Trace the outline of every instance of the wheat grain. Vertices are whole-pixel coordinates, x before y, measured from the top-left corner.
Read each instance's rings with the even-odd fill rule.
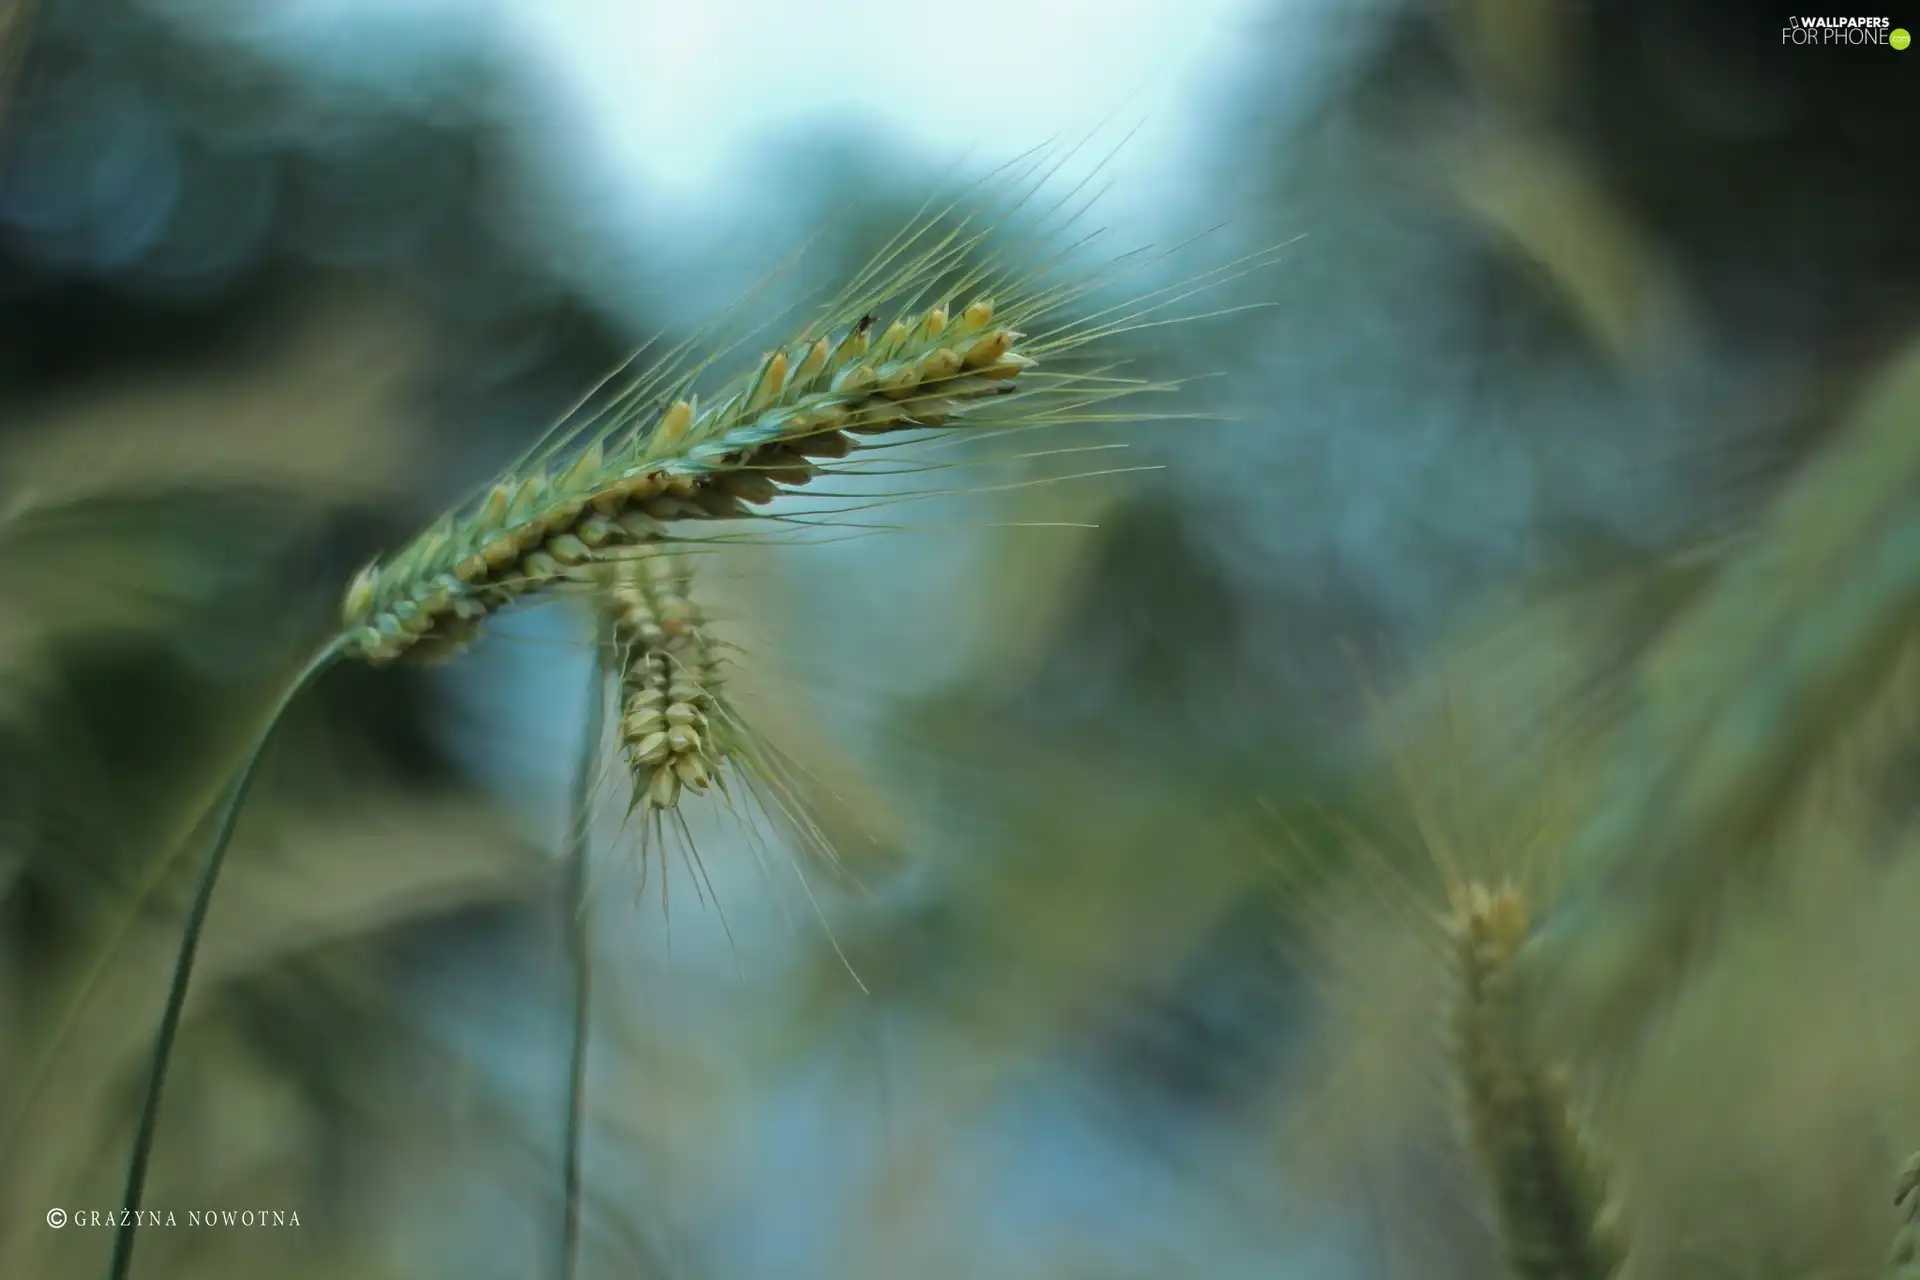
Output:
[[[1605,1176],[1572,1119],[1564,1076],[1543,1069],[1535,1058],[1526,1030],[1524,1001],[1515,959],[1530,930],[1525,897],[1512,885],[1490,892],[1477,884],[1455,894],[1452,930],[1457,971],[1452,1030],[1468,1133],[1492,1190],[1502,1245],[1511,1273],[1520,1280],[1599,1280],[1618,1275],[1624,1256],[1605,1196]]]
[[[686,793],[713,790],[736,816],[751,818],[751,809],[824,863],[838,868],[840,855],[814,815],[804,770],[747,722],[726,695],[726,646],[710,632],[708,615],[694,597],[691,555],[651,545],[617,564],[600,569],[603,609],[620,680],[619,740],[630,771],[629,821],[639,820],[640,892],[658,851],[662,908],[668,909],[668,846],[677,838],[680,853],[706,895],[714,890],[680,804]],[[798,862],[790,864],[823,927],[828,923]],[[827,935],[844,964],[847,960],[828,926]],[[758,858],[764,853],[756,840],[749,843]],[[848,973],[866,989],[848,962]],[[732,936],[723,913],[721,927]]]
[[[630,810],[646,815],[675,807],[683,790],[705,791],[728,758],[729,721],[718,697],[723,677],[721,662],[707,636],[705,618],[690,596],[692,575],[685,556],[656,550],[621,566],[608,596],[608,611],[621,674],[622,702],[620,740],[634,779]]]
[[[620,683],[619,742],[631,776],[627,818],[639,823],[639,854],[644,884],[656,847],[660,851],[662,906],[667,902],[666,845],[677,834],[682,854],[701,882],[706,880],[704,865],[680,807],[685,794],[716,790],[731,808],[730,779],[775,822],[831,863],[838,859],[792,781],[785,757],[750,729],[725,695],[726,667],[722,643],[711,634],[705,610],[694,600],[691,556],[662,547],[642,547],[637,555],[605,570],[604,610]]]

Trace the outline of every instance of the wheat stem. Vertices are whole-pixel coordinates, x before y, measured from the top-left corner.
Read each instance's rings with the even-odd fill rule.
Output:
[[[111,1280],[128,1280],[145,1181],[155,1136],[167,1069],[183,1013],[199,942],[221,869],[247,795],[264,751],[289,706],[343,651],[343,642],[337,639],[320,651],[284,689],[224,799],[216,831],[184,930],[155,1046],[120,1209],[124,1211],[116,1233],[110,1271]]]
[[[586,716],[569,807],[566,888],[566,928],[572,965],[572,1019],[564,1144],[563,1221],[558,1274],[561,1280],[572,1280],[578,1265],[582,1176],[582,1136],[590,1025],[591,977],[591,937],[588,908],[591,818],[605,718],[605,643],[596,644],[590,673]],[[603,627],[595,620],[596,633]]]

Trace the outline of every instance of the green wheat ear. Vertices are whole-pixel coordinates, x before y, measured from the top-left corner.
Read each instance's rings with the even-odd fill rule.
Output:
[[[672,521],[746,518],[782,493],[805,485],[855,449],[851,436],[944,426],[989,400],[1019,391],[1014,381],[1039,362],[1013,348],[1023,334],[995,322],[995,303],[979,297],[951,322],[944,307],[903,314],[876,337],[870,311],[837,336],[797,342],[791,350],[775,350],[703,410],[694,396],[675,399],[658,418],[588,441],[566,462],[502,475],[482,499],[432,527],[390,560],[366,567],[342,601],[350,655],[378,664],[409,655],[441,655],[471,640],[484,618],[515,602],[582,579],[582,568],[625,548],[662,542]]]
[[[695,541],[674,526],[769,517],[759,508],[825,474],[854,474],[860,451],[898,443],[874,438],[939,431],[996,434],[1120,418],[1103,405],[1177,387],[1058,363],[1105,337],[1203,316],[1147,317],[1276,261],[1281,245],[1069,321],[1052,320],[1112,281],[1099,273],[1052,287],[1021,261],[970,265],[995,239],[995,230],[941,229],[949,211],[908,224],[806,327],[702,402],[693,381],[730,347],[693,361],[682,350],[652,366],[593,414],[570,413],[539,447],[392,555],[364,567],[343,593],[340,630],[287,688],[224,801],[182,942],[159,1031],[121,1208],[139,1209],[165,1077],[206,912],[248,787],[273,728],[289,703],[335,661],[428,660],[458,651],[499,611],[571,592],[601,597],[630,629],[623,723],[629,760],[644,785],[636,810],[658,830],[686,790],[702,791],[727,762],[817,845],[823,840],[801,812],[786,764],[747,734],[718,694],[711,649],[634,642],[642,629],[689,605],[680,566],[657,554],[662,543]],[[116,1237],[111,1280],[128,1278],[138,1215],[128,1214]],[[577,1115],[569,1121],[569,1178],[577,1178]],[[577,1230],[570,1201],[564,1265],[572,1265]],[[584,1027],[576,1027],[575,1053],[584,1053]],[[642,576],[620,569],[637,558]],[[608,593],[609,570],[624,584]]]
[[[686,556],[649,548],[649,553],[619,567],[608,595],[607,611],[621,676],[622,704],[620,738],[634,781],[629,813],[641,813],[643,822],[657,822],[676,807],[683,791],[704,792],[734,753],[739,730],[737,719],[723,701],[724,668],[715,644],[707,637],[705,616],[693,598],[691,569]]]

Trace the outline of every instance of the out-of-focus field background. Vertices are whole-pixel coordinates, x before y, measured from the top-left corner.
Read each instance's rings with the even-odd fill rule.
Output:
[[[346,577],[492,472],[634,345],[692,330],[811,236],[805,279],[843,276],[943,184],[1092,128],[1125,134],[1094,215],[1124,240],[1179,241],[1219,222],[1200,265],[1301,236],[1278,267],[1227,285],[1210,305],[1269,304],[1134,344],[1204,418],[1106,429],[1155,471],[1012,489],[1019,472],[932,474],[916,487],[978,490],[886,510],[897,535],[714,557],[757,727],[816,774],[843,875],[708,805],[691,813],[711,887],[677,863],[643,893],[614,778],[596,832],[584,1277],[1475,1277],[1501,1274],[1492,1216],[1462,1137],[1445,1021],[1449,887],[1512,878],[1535,903],[1544,1027],[1626,1201],[1637,1277],[1878,1277],[1900,1226],[1893,1176],[1920,1136],[1920,162],[1920,50],[1782,46],[1782,16],[1704,0],[1029,4],[1010,8],[481,0],[0,0],[0,1277],[101,1275],[112,1233],[44,1218],[116,1205],[135,1109],[208,811],[277,684],[331,621]],[[297,707],[266,764],[211,917],[163,1116],[149,1208],[295,1210],[299,1227],[143,1231],[137,1276],[518,1277],[553,1275],[570,1018],[559,853],[590,657],[581,616],[563,603],[501,621],[474,653],[431,671],[335,670]]]

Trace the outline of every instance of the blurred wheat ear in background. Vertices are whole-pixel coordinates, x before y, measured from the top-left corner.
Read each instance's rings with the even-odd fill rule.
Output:
[[[1490,893],[1476,884],[1459,894],[1450,926],[1455,936],[1458,992],[1452,1022],[1456,1060],[1465,1096],[1466,1121],[1496,1205],[1503,1248],[1512,1274],[1534,1280],[1550,1277],[1603,1280],[1619,1273],[1624,1253],[1614,1208],[1607,1203],[1606,1174],[1572,1120],[1565,1079],[1540,1064],[1526,1023],[1534,1016],[1516,961],[1531,927],[1524,897],[1511,885]]]

